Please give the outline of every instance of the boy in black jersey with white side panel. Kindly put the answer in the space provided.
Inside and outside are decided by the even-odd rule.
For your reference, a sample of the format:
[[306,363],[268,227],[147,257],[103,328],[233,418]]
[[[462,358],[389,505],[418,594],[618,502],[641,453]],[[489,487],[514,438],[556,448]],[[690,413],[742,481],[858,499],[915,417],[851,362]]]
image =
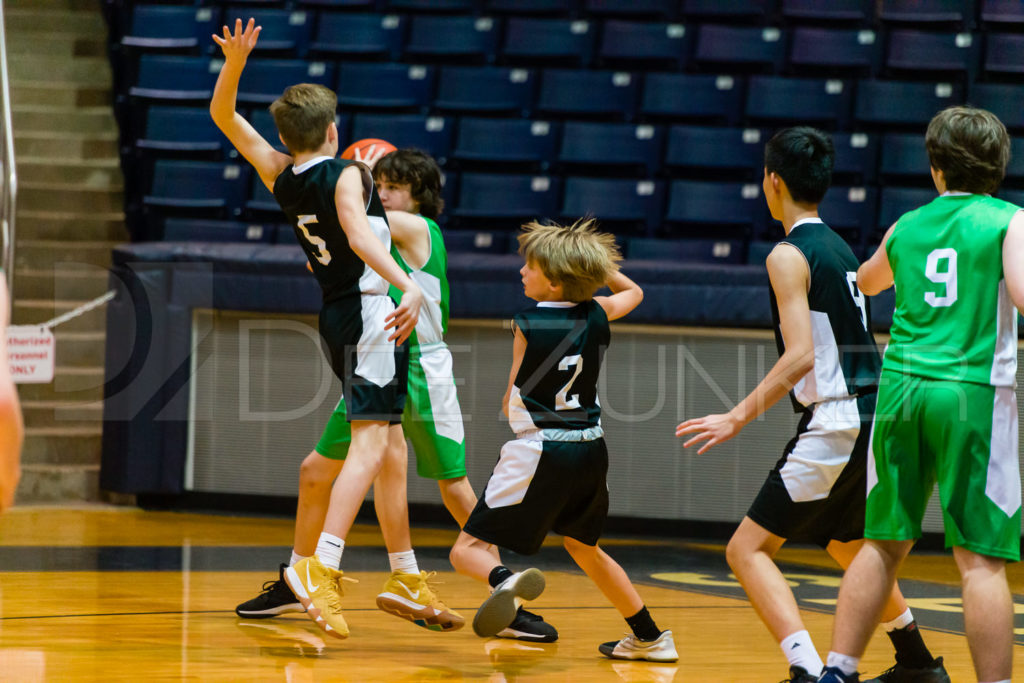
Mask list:
[[[390,255],[390,236],[384,212],[367,166],[337,160],[338,134],[334,120],[337,104],[336,94],[320,85],[302,84],[289,87],[271,107],[280,136],[292,155],[276,152],[235,109],[238,84],[248,56],[257,41],[260,30],[251,18],[243,31],[241,20],[236,20],[233,34],[225,25],[223,37],[213,36],[226,57],[210,105],[212,119],[256,170],[288,216],[324,293],[319,325],[334,372],[342,379],[352,432],[348,463],[335,482],[315,556],[301,559],[284,571],[284,578],[311,618],[330,635],[345,638],[349,632],[340,608],[342,572],[338,569],[346,535],[371,484],[380,472],[400,468],[407,467],[401,418],[404,407],[408,367],[407,339],[417,323],[423,294]],[[464,620],[437,600],[424,582],[416,593],[427,598],[422,619],[442,631],[461,628]],[[407,517],[380,521],[386,539],[408,527]],[[388,295],[388,282],[403,292],[398,308]]]
[[[474,631],[483,638],[497,634],[516,617],[516,599],[535,600],[544,589],[544,575],[535,568],[516,573],[497,563],[488,548],[491,543],[524,554],[536,554],[549,530],[564,535],[565,549],[626,619],[634,634],[620,641],[601,644],[600,651],[611,658],[674,662],[678,659],[671,632],[658,629],[624,570],[597,545],[608,512],[607,453],[600,421],[597,382],[603,355],[610,338],[608,322],[626,315],[642,301],[642,290],[618,270],[619,252],[611,235],[595,232],[592,219],[567,227],[529,223],[519,237],[520,252],[527,262],[521,270],[525,294],[539,303],[514,317],[513,362],[503,408],[517,439],[506,443],[482,496],[450,553],[455,570],[490,584],[494,590],[475,615]],[[594,297],[594,292],[606,284],[613,295]]]
[[[698,454],[729,439],[790,391],[794,409],[802,415],[795,437],[789,442],[727,546],[726,558],[757,612],[788,658],[793,683],[814,682],[824,666],[800,617],[794,595],[772,558],[787,540],[821,545],[845,569],[863,543],[866,489],[866,457],[881,361],[870,327],[870,308],[855,284],[859,263],[847,243],[820,220],[817,209],[830,185],[834,156],[832,140],[824,133],[806,126],[781,130],[766,144],[763,189],[772,217],[781,222],[787,235],[767,257],[774,325],[780,358],[759,385],[729,413],[687,420],[677,427],[676,436],[694,434],[683,446],[705,441]],[[879,681],[949,682],[940,658],[935,661],[923,642],[907,603],[897,587],[890,596],[882,619],[896,650],[896,664]]]

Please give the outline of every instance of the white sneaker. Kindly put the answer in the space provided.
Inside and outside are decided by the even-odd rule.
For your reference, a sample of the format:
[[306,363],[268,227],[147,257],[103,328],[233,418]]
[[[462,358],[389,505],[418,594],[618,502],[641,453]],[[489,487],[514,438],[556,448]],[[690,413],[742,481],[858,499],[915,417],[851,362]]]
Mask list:
[[518,604],[517,599],[533,600],[540,596],[545,587],[545,577],[539,569],[531,568],[522,572],[516,573],[498,585],[477,611],[473,623],[474,632],[481,637],[492,637],[511,625],[517,616]]
[[678,656],[671,631],[665,630],[655,641],[643,641],[631,634],[619,641],[605,643],[599,646],[599,651],[607,657],[615,659],[642,660],[657,662],[674,662],[678,660]]

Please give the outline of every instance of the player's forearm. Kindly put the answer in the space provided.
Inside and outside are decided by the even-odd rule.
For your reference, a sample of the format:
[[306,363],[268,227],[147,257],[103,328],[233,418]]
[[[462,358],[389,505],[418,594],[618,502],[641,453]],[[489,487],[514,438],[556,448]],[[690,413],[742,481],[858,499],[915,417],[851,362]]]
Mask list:
[[373,233],[364,215],[360,216],[358,211],[343,211],[338,213],[343,226],[350,226],[346,231],[350,246],[360,259],[386,280],[404,293],[416,286],[411,279],[399,266],[380,240]]
[[771,370],[752,392],[729,412],[742,426],[747,424],[765,412],[788,393],[800,379],[813,369],[814,365],[813,349],[804,351],[785,351]]
[[222,130],[231,125],[235,117],[238,86],[246,61],[230,60],[224,63],[217,80],[210,103],[210,113],[216,125]]

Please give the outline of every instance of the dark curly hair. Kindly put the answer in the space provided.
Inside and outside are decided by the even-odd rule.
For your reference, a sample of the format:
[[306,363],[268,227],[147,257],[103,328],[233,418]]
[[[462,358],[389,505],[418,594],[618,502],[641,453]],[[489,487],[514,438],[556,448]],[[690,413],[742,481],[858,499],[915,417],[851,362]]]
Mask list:
[[428,218],[435,219],[442,213],[444,203],[440,196],[442,182],[440,169],[434,159],[423,151],[412,148],[404,148],[386,155],[377,162],[373,169],[374,180],[379,183],[383,179],[393,183],[410,184],[410,196],[419,206],[419,213]]

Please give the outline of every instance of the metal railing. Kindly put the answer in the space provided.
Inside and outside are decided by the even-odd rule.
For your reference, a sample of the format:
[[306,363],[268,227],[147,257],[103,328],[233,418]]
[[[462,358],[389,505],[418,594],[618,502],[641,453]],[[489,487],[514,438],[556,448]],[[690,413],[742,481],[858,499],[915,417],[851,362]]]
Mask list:
[[2,192],[0,198],[0,244],[3,250],[0,260],[7,282],[9,292],[13,293],[15,226],[15,210],[17,187],[13,130],[10,97],[10,81],[8,67],[5,24],[3,16],[4,2],[0,0],[0,95],[3,119],[2,130],[2,180]]

